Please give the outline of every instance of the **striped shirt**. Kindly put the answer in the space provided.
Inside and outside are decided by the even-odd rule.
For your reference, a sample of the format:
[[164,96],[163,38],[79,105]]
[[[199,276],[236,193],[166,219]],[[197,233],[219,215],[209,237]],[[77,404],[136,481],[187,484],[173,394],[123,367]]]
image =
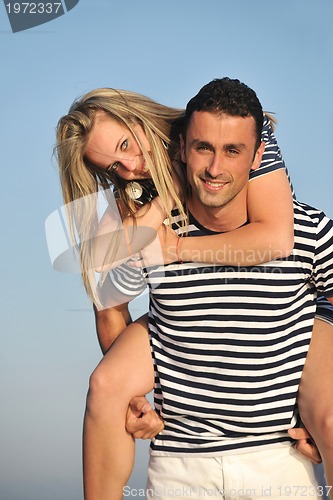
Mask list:
[[288,171],[286,167],[279,147],[269,119],[266,115],[264,115],[263,130],[262,128],[261,140],[265,143],[265,147],[261,162],[259,168],[255,170],[250,171],[249,179],[250,181],[259,177],[275,171],[281,169],[285,169],[291,187],[292,193],[295,199],[295,195]]
[[[295,246],[291,257],[252,267],[215,266],[195,263],[177,263],[140,270],[121,271],[121,286],[123,291],[142,290],[144,281],[148,284],[150,296],[149,327],[155,370],[155,407],[165,421],[165,428],[151,443],[151,453],[155,455],[189,455],[206,456],[245,451],[265,446],[289,444],[287,429],[297,424],[296,398],[300,379],[310,341],[316,309],[317,292],[326,297],[333,297],[333,223],[320,211],[295,201]],[[190,216],[188,237],[216,234],[204,228]]]
[[255,170],[251,170],[250,175],[250,180],[260,176],[282,168],[286,168],[283,160],[282,155],[268,117],[264,114],[263,130],[262,128],[261,140],[265,142],[265,149],[263,154],[261,163],[259,168]]
[[[206,264],[186,263],[155,267],[145,271],[144,276],[150,288],[149,326],[155,369],[155,406],[165,421],[165,429],[152,442],[151,453],[155,455],[213,455],[290,442],[286,430],[296,424],[297,415],[295,404],[300,379],[310,341],[316,307],[317,291],[324,296],[333,296],[333,223],[320,211],[295,201],[295,249],[290,257],[254,267],[211,266]],[[213,234],[191,218],[189,236]]]

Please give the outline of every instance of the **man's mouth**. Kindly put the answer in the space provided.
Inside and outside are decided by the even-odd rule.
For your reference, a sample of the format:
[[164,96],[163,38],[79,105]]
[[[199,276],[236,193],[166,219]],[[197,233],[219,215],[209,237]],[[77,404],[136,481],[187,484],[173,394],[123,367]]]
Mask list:
[[226,181],[224,182],[211,181],[203,178],[200,180],[205,184],[211,188],[216,189],[218,189],[224,187],[227,183]]

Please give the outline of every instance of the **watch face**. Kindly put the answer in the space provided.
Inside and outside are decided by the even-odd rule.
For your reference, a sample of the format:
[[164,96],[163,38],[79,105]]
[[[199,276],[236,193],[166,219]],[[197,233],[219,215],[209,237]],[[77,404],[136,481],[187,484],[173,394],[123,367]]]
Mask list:
[[137,182],[130,182],[126,185],[125,190],[126,192],[130,199],[131,198],[133,200],[137,200],[141,197],[143,193],[143,189],[141,185]]
[[125,188],[126,193],[130,199],[139,203],[144,204],[149,202],[158,195],[156,189],[152,180],[144,181],[132,181],[128,182]]

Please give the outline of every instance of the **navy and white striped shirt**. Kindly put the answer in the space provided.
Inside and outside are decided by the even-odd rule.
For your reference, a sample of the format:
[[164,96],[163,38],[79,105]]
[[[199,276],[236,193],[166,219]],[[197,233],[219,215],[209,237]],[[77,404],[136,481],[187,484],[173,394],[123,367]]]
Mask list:
[[[290,257],[254,267],[213,266],[193,263],[172,264],[149,269],[144,275],[150,287],[149,326],[156,378],[155,393],[155,406],[165,421],[165,429],[152,443],[152,455],[216,455],[235,450],[242,451],[255,447],[290,442],[286,430],[295,425],[297,416],[295,406],[298,387],[310,340],[316,308],[317,292],[325,296],[333,296],[333,223],[320,211],[295,202],[295,249]],[[189,237],[211,234],[191,218]]]

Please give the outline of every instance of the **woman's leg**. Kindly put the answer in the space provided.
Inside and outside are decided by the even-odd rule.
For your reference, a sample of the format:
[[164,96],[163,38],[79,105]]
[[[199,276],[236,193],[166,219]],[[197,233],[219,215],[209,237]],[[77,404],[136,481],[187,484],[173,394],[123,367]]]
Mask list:
[[135,396],[144,395],[153,389],[154,374],[146,320],[138,320],[127,327],[119,336],[91,376],[90,380],[84,424],[83,437],[83,455],[85,500],[118,500],[123,498],[123,489],[129,478],[132,470],[134,459],[134,440],[130,434],[126,432],[125,425],[126,414],[130,400]]
[[[313,438],[322,456],[325,473],[326,482],[328,486],[333,485],[333,326],[326,322],[316,319],[314,325],[313,334],[308,354],[302,376],[299,391],[298,402],[301,418],[306,428]],[[333,491],[329,497],[333,499]]]

